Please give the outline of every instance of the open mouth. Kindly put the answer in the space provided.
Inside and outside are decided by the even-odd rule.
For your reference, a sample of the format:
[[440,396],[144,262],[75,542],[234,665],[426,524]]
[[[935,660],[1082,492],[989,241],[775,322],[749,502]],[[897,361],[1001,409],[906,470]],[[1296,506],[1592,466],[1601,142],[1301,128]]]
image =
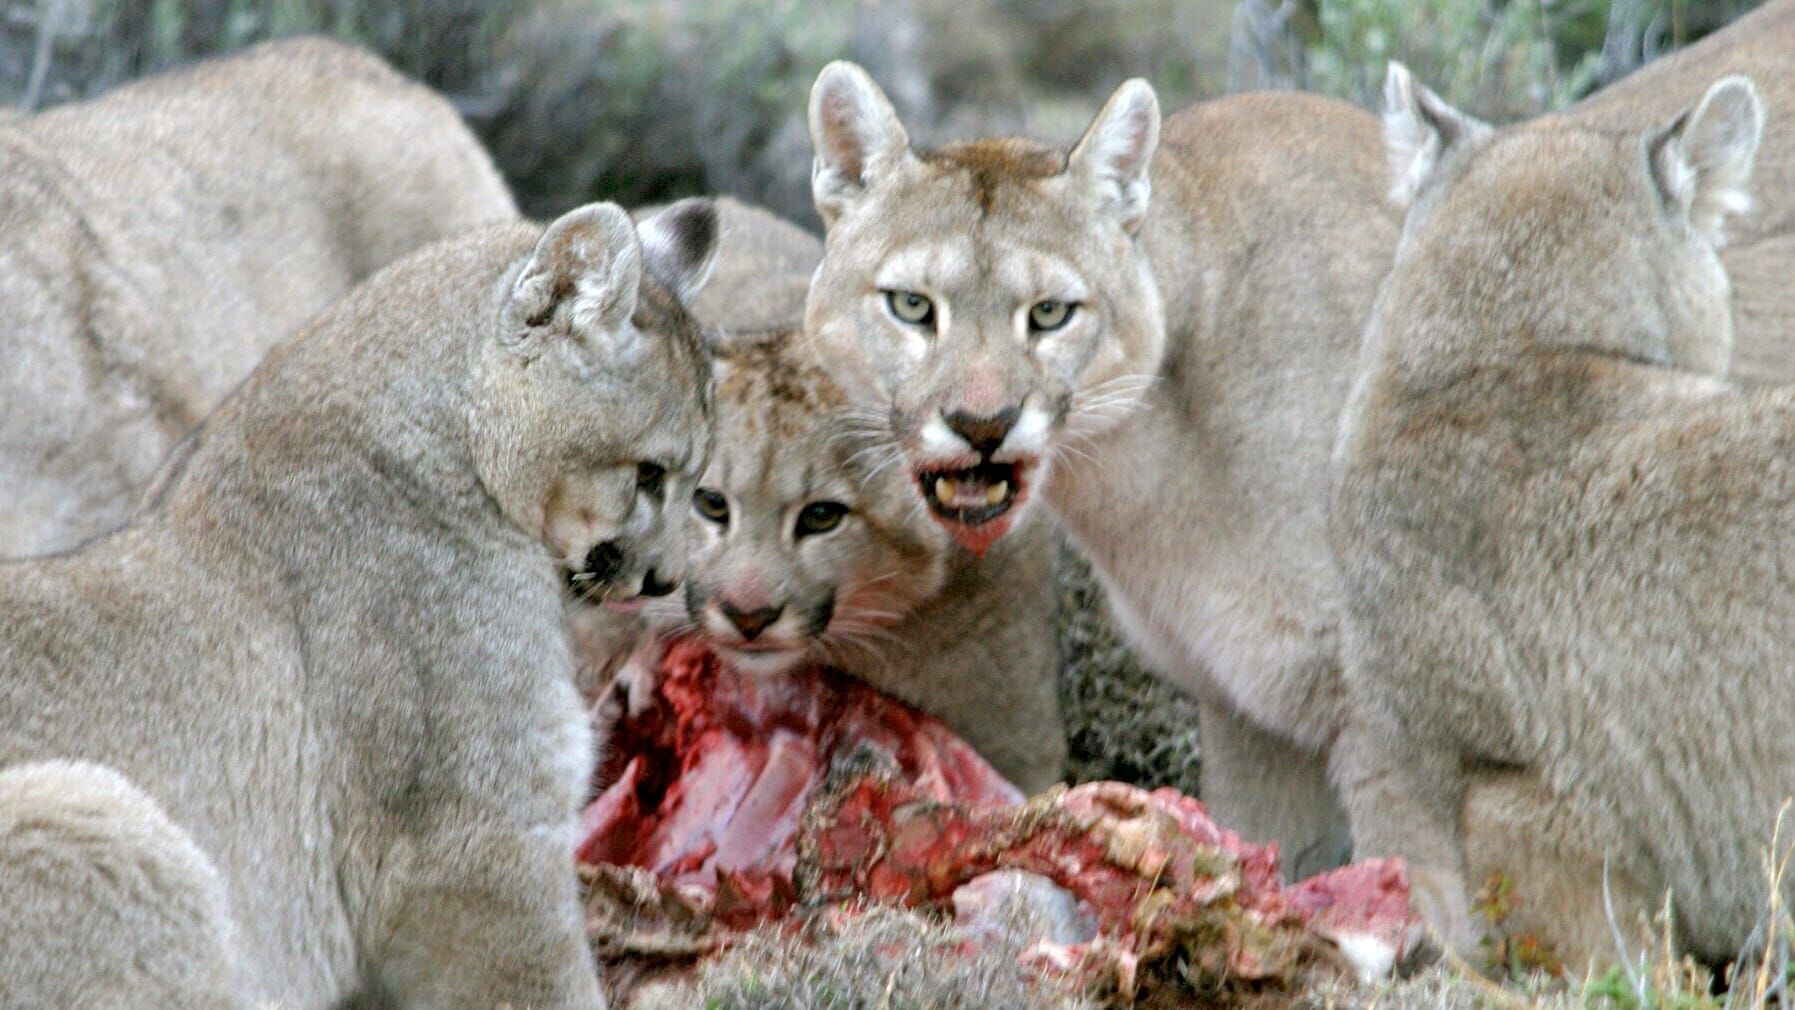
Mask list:
[[979,526],[1001,517],[1020,501],[1023,494],[1024,464],[986,461],[968,468],[950,469],[918,467],[916,475],[925,499],[932,511],[941,519],[968,526]]
[[1010,530],[1017,509],[1028,497],[1032,457],[1005,462],[985,459],[966,468],[926,463],[916,466],[914,473],[922,494],[935,518],[962,547],[981,557]]

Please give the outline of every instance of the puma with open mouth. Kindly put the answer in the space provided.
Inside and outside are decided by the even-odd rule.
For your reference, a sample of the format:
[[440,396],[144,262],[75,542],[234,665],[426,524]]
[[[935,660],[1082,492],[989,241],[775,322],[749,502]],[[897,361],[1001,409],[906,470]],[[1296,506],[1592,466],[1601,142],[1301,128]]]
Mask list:
[[1002,462],[987,459],[968,467],[944,467],[937,464],[924,464],[915,468],[914,473],[924,499],[933,514],[961,545],[980,555],[1008,531],[1019,507],[1027,499],[1033,459]]
[[965,469],[942,469],[918,468],[917,478],[929,507],[940,517],[969,525],[979,525],[997,518],[1010,510],[1022,497],[1022,464],[987,462]]

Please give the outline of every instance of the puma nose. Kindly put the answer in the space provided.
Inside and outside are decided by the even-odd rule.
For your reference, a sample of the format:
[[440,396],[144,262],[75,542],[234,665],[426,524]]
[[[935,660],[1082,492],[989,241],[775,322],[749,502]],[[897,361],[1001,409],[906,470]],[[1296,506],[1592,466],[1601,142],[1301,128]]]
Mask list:
[[948,428],[965,440],[977,452],[988,457],[997,450],[1020,416],[1020,408],[1013,406],[990,415],[976,416],[960,411],[945,413],[943,419]]
[[607,541],[592,547],[584,561],[584,571],[592,576],[598,582],[607,584],[618,578],[622,573],[625,563],[624,553],[619,545],[614,541]]
[[658,575],[655,569],[650,568],[644,575],[640,592],[643,597],[663,597],[674,591],[678,585],[678,579],[663,581]]
[[745,611],[739,609],[725,601],[719,601],[719,608],[723,614],[738,630],[746,641],[752,641],[779,618],[784,610],[782,605],[771,606]]

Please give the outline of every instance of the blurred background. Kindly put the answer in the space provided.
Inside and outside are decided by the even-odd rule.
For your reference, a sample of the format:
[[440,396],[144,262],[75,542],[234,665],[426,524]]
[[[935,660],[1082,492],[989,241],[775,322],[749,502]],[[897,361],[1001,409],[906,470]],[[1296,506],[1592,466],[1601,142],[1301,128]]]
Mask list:
[[823,63],[838,57],[860,62],[886,88],[915,138],[924,144],[989,133],[1025,133],[1055,140],[1073,140],[1111,87],[1136,74],[1155,83],[1167,111],[1229,91],[1301,87],[1372,106],[1386,60],[1401,59],[1447,98],[1484,117],[1510,120],[1561,106],[1663,52],[1701,37],[1755,5],[1752,0],[828,0],[0,0],[0,101],[22,112],[89,95],[118,81],[276,36],[316,31],[364,44],[453,98],[490,147],[528,214],[547,215],[595,198],[638,204],[706,192],[732,192],[815,228],[808,192],[809,147],[802,116],[808,87]]

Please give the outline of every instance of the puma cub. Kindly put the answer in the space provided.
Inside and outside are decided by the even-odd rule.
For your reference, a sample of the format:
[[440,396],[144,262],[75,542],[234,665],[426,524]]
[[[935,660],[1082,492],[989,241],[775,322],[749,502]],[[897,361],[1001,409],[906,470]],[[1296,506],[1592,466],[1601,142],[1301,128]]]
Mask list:
[[304,38],[271,43],[118,88],[92,101],[66,106],[0,127],[0,307],[7,319],[0,357],[0,557],[64,550],[123,521],[166,451],[250,371],[268,348],[379,267],[412,249],[482,223],[516,219],[511,196],[483,150],[445,100],[394,72],[373,55],[324,39]]
[[[699,528],[683,599],[650,600],[644,616],[656,631],[696,630],[739,669],[774,676],[805,660],[823,661],[946,721],[1010,779],[1032,793],[1059,780],[1066,759],[1066,731],[1059,713],[1053,581],[1057,544],[1051,528],[1031,529],[980,560],[957,548],[946,533],[917,507],[898,459],[865,439],[832,374],[832,364],[811,354],[795,331],[822,247],[812,235],[760,208],[718,197],[720,236],[713,272],[690,309],[713,333],[717,446],[693,503]],[[621,658],[617,617],[583,607],[574,618],[597,684]],[[634,658],[651,666],[659,651],[649,639]]]
[[[712,197],[718,234],[706,281],[684,304],[695,321],[708,330],[721,326],[744,329],[764,329],[788,323],[801,313],[808,278],[821,256],[821,243],[814,235],[766,210],[727,196]],[[641,606],[595,605],[576,592],[568,600],[568,618],[579,668],[577,680],[583,698],[596,706],[620,675],[627,674],[631,687],[639,693],[650,687],[662,649],[645,622]],[[683,607],[677,599],[665,600],[656,612],[672,623],[683,622]],[[632,218],[642,223],[667,208],[658,205],[633,209]]]
[[562,614],[564,572],[613,603],[672,590],[685,566],[688,501],[709,444],[708,367],[700,333],[679,303],[704,273],[716,226],[708,203],[679,204],[638,229],[613,205],[584,206],[547,226],[496,225],[426,249],[379,273],[269,356],[173,455],[152,499],[128,525],[74,553],[0,567],[0,947],[5,1007],[336,1007],[340,1006],[597,1008],[603,1006],[570,865],[577,812],[587,792],[595,742],[573,686],[573,659]]
[[1337,649],[1338,587],[1326,538],[1327,460],[1370,302],[1395,246],[1399,215],[1389,205],[1376,119],[1338,101],[1291,93],[1238,96],[1195,106],[1163,124],[1152,88],[1138,80],[1122,85],[1070,151],[1010,138],[915,151],[886,98],[860,68],[837,62],[824,70],[811,94],[815,202],[826,224],[825,255],[811,287],[805,324],[860,411],[875,419],[926,509],[973,551],[989,549],[1039,501],[1049,507],[1099,573],[1122,624],[1152,667],[1204,700],[1202,790],[1219,818],[1253,838],[1280,840],[1288,868],[1302,873],[1340,862],[1350,848],[1324,765],[1341,716]]
[[1345,584],[1344,656],[1350,715],[1333,757],[1360,853],[1408,858],[1419,908],[1452,944],[1474,943],[1460,816],[1469,778],[1497,771],[1534,780],[1542,793],[1517,813],[1572,827],[1590,855],[1581,862],[1584,922],[1558,925],[1585,938],[1600,930],[1604,871],[1629,906],[1651,905],[1671,892],[1679,937],[1696,955],[1721,960],[1741,948],[1765,908],[1761,859],[1780,806],[1795,792],[1795,555],[1787,529],[1795,503],[1795,390],[1740,391],[1723,377],[1730,351],[1729,282],[1718,253],[1726,220],[1747,205],[1746,185],[1765,122],[1756,90],[1745,77],[1722,78],[1694,105],[1651,130],[1600,130],[1557,119],[1495,131],[1453,110],[1393,66],[1387,87],[1389,143],[1398,196],[1410,205],[1399,254],[1369,323],[1362,368],[1342,418],[1330,523]]
[[[943,719],[1007,777],[1031,794],[1060,780],[1066,755],[1065,731],[1058,708],[1054,530],[1037,523],[979,558],[956,546],[945,530],[915,506],[910,477],[892,451],[860,437],[856,420],[824,364],[803,352],[796,331],[722,334],[715,346],[716,449],[692,502],[700,523],[681,616],[739,670],[773,677],[808,659],[823,661]],[[652,623],[667,624],[672,601],[650,604]]]

